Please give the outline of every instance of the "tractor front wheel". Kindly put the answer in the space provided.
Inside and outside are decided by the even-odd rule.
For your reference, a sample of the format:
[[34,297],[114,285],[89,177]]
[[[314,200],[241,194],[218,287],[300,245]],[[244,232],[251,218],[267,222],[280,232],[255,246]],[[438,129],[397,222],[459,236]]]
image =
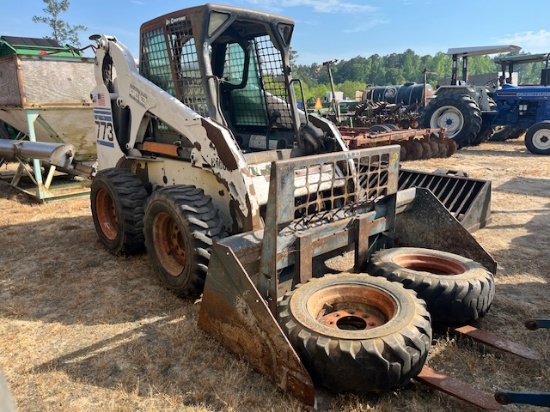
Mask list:
[[151,195],[145,209],[144,225],[145,229],[145,243],[153,264],[162,283],[180,297],[198,297],[202,291],[209,264],[211,249],[213,240],[222,237],[225,232],[217,211],[212,204],[211,198],[205,195],[203,191],[193,186],[182,186],[161,187]]
[[363,274],[342,273],[312,279],[287,293],[279,305],[279,322],[316,384],[325,387],[334,392],[350,392],[358,394],[386,391],[403,386],[420,372],[426,360],[431,343],[431,328],[430,317],[423,301],[417,299],[414,292],[405,290],[400,284]]
[[120,168],[110,168],[99,171],[92,181],[90,198],[91,202],[91,209],[95,228],[101,242],[108,251],[116,255],[126,255],[138,253],[144,250],[143,222],[144,208],[148,195],[141,180],[128,169]]
[[527,131],[525,135],[525,146],[531,153],[535,154],[546,155],[550,155],[550,121],[545,121],[534,124]]

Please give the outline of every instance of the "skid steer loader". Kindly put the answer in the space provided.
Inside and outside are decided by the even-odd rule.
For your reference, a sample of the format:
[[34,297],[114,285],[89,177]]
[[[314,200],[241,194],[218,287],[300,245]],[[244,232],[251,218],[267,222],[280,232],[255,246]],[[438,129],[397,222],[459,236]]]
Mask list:
[[[403,386],[423,368],[431,341],[430,315],[422,301],[401,285],[363,273],[339,273],[325,276],[316,263],[329,253],[355,250],[355,270],[362,271],[373,251],[398,245],[446,250],[477,260],[494,272],[497,265],[446,207],[428,189],[399,187],[399,145],[349,151],[336,126],[323,118],[297,110],[295,87],[301,91],[300,82],[292,79],[289,58],[294,21],[279,16],[231,7],[207,4],[175,12],[144,23],[141,28],[139,72],[130,51],[113,36],[96,36],[94,105],[99,170],[91,186],[91,205],[94,222],[100,240],[112,254],[138,253],[146,248],[163,284],[181,297],[202,295],[199,325],[231,351],[242,357],[284,389],[311,405],[315,400],[315,385],[327,386],[330,390],[363,393]],[[435,185],[441,188],[456,180],[442,176]],[[447,198],[457,191],[442,189]],[[458,202],[465,206],[467,195]]]

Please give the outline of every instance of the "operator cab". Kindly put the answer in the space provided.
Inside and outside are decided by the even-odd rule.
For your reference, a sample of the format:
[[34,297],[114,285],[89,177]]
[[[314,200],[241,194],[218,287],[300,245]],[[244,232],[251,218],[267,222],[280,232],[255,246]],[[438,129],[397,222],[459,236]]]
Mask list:
[[[288,18],[231,7],[208,4],[172,13],[143,24],[141,28],[140,73],[202,116],[210,118],[230,130],[243,153],[280,149],[300,149],[310,153],[333,151],[333,139],[325,137],[331,134],[331,129],[321,125],[325,131],[313,126],[297,107],[289,61],[290,45],[294,22]],[[185,144],[185,137],[178,135],[158,119],[154,119],[155,140],[169,142],[174,139],[179,139]]]

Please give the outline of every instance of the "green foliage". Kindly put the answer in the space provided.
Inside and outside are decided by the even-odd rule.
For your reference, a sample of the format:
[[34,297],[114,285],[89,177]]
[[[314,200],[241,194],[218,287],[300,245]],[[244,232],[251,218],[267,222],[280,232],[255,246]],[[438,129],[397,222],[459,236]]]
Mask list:
[[[384,56],[374,54],[367,58],[360,56],[355,57],[349,60],[341,60],[331,66],[336,89],[343,92],[346,97],[353,99],[357,90],[362,90],[368,85],[376,86],[393,85],[398,85],[410,82],[422,83],[424,79],[424,69],[437,74],[427,74],[427,82],[435,87],[441,79],[449,78],[451,76],[452,58],[445,53],[439,52],[434,55],[418,56],[411,48],[402,53],[394,53]],[[319,65],[315,63],[310,65],[293,65],[293,76],[302,80],[306,100],[317,97],[324,97],[326,92],[330,90],[328,72],[325,67],[318,72],[314,71]],[[496,74],[498,67],[489,56],[479,56],[468,59],[469,75],[491,73]],[[537,74],[540,78],[540,69]]]
[[42,0],[47,5],[43,10],[46,16],[33,16],[32,20],[36,23],[44,23],[50,26],[52,30],[52,36],[45,36],[45,38],[53,39],[57,40],[60,44],[64,44],[68,43],[79,48],[81,46],[78,35],[79,31],[87,30],[87,27],[82,25],[71,25],[59,18],[60,14],[67,11],[70,5],[69,0],[62,0],[58,1],[54,0]]

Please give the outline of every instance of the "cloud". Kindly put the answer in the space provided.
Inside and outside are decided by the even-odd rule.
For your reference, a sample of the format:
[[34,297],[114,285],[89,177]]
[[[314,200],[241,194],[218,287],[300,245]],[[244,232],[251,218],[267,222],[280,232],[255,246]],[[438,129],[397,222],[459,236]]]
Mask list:
[[348,29],[344,29],[343,32],[348,33],[354,33],[363,32],[382,24],[388,24],[389,20],[374,18],[370,19],[363,22],[353,27]]
[[522,51],[534,53],[539,53],[550,52],[550,32],[543,29],[536,31],[521,32],[508,35],[498,42],[502,44],[514,44],[522,47]]
[[338,0],[248,0],[249,3],[256,5],[260,5],[274,10],[279,9],[295,7],[311,7],[314,12],[323,13],[340,13],[345,14],[368,13],[378,12],[378,7]]

